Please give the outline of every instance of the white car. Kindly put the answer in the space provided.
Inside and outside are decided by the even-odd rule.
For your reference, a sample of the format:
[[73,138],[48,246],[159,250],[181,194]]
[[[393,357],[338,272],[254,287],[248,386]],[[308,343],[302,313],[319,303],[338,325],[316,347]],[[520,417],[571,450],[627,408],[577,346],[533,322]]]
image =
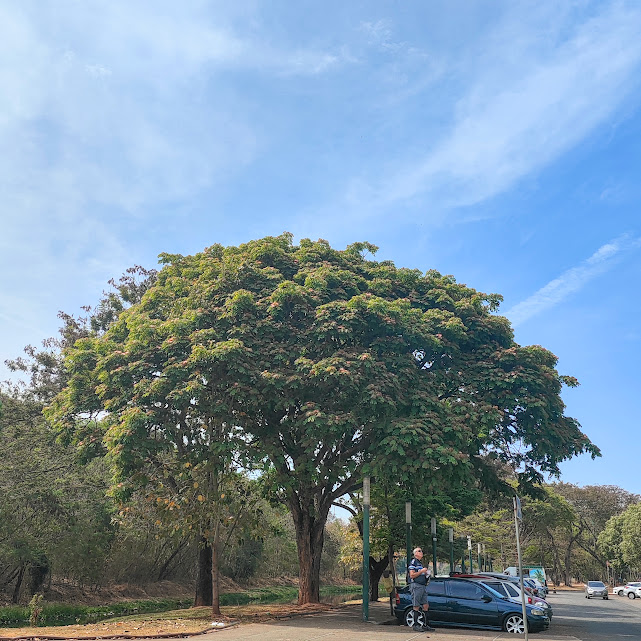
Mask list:
[[619,596],[627,596],[630,591],[638,587],[641,587],[641,582],[629,582],[624,585],[614,586],[611,593],[616,594]]
[[629,599],[641,598],[641,582],[632,582],[634,583],[627,584],[624,589],[624,595],[628,596]]
[[[506,597],[514,602],[521,603],[521,595],[520,586],[510,581],[506,581],[487,577],[488,578],[478,579],[478,581],[491,588],[501,595]],[[538,597],[526,593],[526,604],[541,608],[551,621],[552,618],[552,608],[545,600]]]

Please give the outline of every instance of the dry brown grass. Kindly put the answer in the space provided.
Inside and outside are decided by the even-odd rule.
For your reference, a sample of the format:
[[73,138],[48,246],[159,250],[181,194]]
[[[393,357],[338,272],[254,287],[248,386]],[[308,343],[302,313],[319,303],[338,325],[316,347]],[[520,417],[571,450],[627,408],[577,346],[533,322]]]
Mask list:
[[191,635],[210,630],[217,624],[229,625],[238,622],[257,622],[325,611],[335,606],[325,604],[310,604],[301,606],[289,604],[225,606],[221,608],[223,616],[213,618],[210,607],[201,607],[155,614],[137,615],[119,618],[94,624],[42,627],[0,628],[0,639],[96,639],[113,637],[124,638],[177,636]]

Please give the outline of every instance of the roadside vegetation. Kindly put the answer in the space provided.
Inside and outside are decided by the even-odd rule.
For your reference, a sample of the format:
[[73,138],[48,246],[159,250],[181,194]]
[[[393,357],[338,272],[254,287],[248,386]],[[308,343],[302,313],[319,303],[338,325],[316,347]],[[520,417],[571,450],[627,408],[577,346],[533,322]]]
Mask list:
[[[556,370],[557,358],[543,347],[516,345],[508,320],[498,314],[501,296],[479,292],[435,271],[423,273],[372,260],[377,248],[358,242],[339,252],[323,240],[294,243],[290,234],[233,247],[212,246],[193,256],[161,255],[161,271],[132,267],[82,318],[62,313],[60,334],[8,363],[23,380],[2,385],[0,396],[0,591],[6,604],[32,608],[27,617],[42,622],[65,616],[77,620],[104,615],[95,602],[116,584],[151,586],[171,580],[181,593],[162,596],[219,612],[222,605],[298,600],[301,605],[322,601],[327,586],[348,590],[361,581],[362,475],[372,476],[370,586],[377,599],[379,578],[405,545],[405,501],[412,500],[416,543],[426,546],[431,517],[438,519],[438,559],[449,560],[448,527],[454,527],[456,560],[466,553],[466,535],[483,544],[497,565],[514,564],[510,496],[516,491],[524,497],[524,552],[526,562],[545,565],[558,583],[602,575],[609,560],[620,574],[637,572],[641,563],[631,542],[638,533],[639,497],[610,486],[544,485],[545,474],[559,474],[559,463],[581,453],[601,455],[574,419],[565,415],[560,390],[579,384]],[[62,606],[72,588],[89,602],[86,610]],[[336,505],[352,516],[349,524],[331,516]],[[119,599],[104,597],[113,612]],[[135,607],[152,607],[150,598]]]

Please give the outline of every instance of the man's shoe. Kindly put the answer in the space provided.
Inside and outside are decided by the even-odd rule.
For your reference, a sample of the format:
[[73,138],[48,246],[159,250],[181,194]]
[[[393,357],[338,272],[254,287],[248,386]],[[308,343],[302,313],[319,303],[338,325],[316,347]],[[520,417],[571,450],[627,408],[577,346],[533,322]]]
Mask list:
[[428,631],[435,631],[435,628],[432,627],[427,624],[423,626],[422,625],[421,631],[427,632]]
[[424,631],[424,627],[417,623],[412,626],[412,630],[417,632],[421,632]]

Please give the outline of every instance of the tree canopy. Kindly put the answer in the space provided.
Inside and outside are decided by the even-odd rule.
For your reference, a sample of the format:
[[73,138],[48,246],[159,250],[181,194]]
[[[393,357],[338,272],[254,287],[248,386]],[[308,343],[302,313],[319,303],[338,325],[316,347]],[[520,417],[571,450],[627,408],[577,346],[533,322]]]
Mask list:
[[377,249],[368,243],[356,243],[339,252],[325,241],[302,240],[295,246],[289,233],[233,247],[212,246],[193,256],[161,254],[164,266],[139,302],[120,312],[104,334],[96,331],[65,351],[69,381],[48,412],[62,431],[83,432],[82,425],[106,413],[104,439],[122,487],[149,479],[149,466],[191,464],[195,456],[206,470],[222,469],[235,455],[262,466],[271,488],[287,502],[294,518],[300,566],[300,603],[318,600],[320,556],[329,508],[339,497],[359,487],[364,473],[392,478],[409,492],[436,493],[449,485],[497,484],[496,462],[508,462],[525,485],[540,481],[543,473],[559,474],[559,462],[584,451],[598,456],[598,450],[581,431],[577,421],[565,415],[560,393],[563,384],[575,385],[577,381],[556,372],[557,357],[541,347],[516,345],[508,319],[496,314],[501,297],[477,291],[435,271],[422,272],[364,258]]

